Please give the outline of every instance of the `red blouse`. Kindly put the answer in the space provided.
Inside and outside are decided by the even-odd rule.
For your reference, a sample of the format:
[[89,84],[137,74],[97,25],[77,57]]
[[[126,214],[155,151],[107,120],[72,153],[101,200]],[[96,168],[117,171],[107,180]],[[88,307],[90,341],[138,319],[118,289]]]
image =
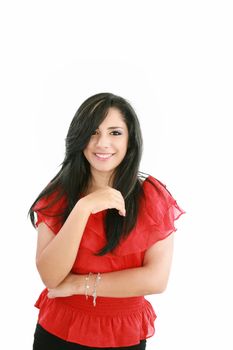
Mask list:
[[[35,305],[39,310],[38,323],[49,332],[67,341],[93,347],[119,347],[135,345],[141,341],[154,335],[154,322],[157,317],[151,304],[143,296],[122,298],[102,297],[97,297],[97,302],[94,308],[92,297],[87,300],[84,295],[75,295],[68,297],[59,297],[51,299],[47,297],[47,287],[41,293]],[[186,212],[178,206],[176,201],[161,182],[149,175],[142,184],[145,196],[140,203],[140,209],[136,225],[127,238],[123,240],[113,253],[108,253],[103,256],[95,256],[94,253],[105,245],[106,241],[103,220],[107,210],[90,215],[82,237],[76,259],[73,265],[71,272],[79,274],[98,273],[102,273],[138,267],[142,266],[145,251],[155,243],[165,238],[176,230],[173,222]],[[36,227],[43,221],[50,227],[54,234],[58,233],[63,224],[58,217],[50,217],[46,215],[59,211],[66,203],[65,197],[49,209],[42,211],[38,210],[54,197],[54,193],[47,198],[42,198],[33,208],[37,215]],[[148,181],[152,181],[155,187]]]

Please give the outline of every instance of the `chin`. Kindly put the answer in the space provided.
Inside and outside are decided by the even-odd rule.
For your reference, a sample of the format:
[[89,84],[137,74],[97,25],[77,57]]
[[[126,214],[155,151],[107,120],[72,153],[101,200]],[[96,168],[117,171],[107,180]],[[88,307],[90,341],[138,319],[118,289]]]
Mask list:
[[92,167],[92,169],[97,171],[102,172],[111,173],[116,170],[116,167],[111,168],[97,167],[99,168],[95,167]]

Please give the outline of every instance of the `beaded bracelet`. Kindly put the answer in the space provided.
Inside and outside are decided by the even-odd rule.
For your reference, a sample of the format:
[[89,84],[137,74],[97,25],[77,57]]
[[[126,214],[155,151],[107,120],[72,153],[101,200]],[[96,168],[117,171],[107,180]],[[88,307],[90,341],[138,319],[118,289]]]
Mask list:
[[93,296],[93,305],[96,306],[97,290],[97,286],[99,282],[101,279],[101,275],[99,272],[96,276],[96,278],[94,284],[94,288],[92,296]]
[[85,277],[85,291],[86,301],[88,298],[88,291],[90,287],[89,282],[90,277],[92,274],[92,272],[88,272],[90,273]]

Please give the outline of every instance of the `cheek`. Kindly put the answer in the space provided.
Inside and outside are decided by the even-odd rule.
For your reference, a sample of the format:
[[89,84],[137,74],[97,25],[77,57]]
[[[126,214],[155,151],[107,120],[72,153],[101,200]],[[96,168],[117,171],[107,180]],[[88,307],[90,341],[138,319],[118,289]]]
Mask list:
[[86,158],[88,157],[89,151],[87,146],[84,151],[83,149],[83,153]]
[[124,157],[127,152],[128,146],[128,144],[126,143],[123,145],[121,145],[121,153],[123,157]]
[[91,150],[92,145],[90,141],[86,147],[83,152],[87,154],[87,153],[91,151]]

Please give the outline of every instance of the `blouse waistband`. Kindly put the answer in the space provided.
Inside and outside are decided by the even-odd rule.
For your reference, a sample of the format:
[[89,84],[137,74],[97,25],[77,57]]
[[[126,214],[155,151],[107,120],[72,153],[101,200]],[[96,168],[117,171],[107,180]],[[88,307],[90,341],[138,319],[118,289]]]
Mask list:
[[123,298],[97,297],[96,302],[96,306],[93,305],[93,297],[89,295],[88,299],[83,295],[75,295],[68,297],[62,297],[55,298],[57,302],[68,305],[76,310],[92,313],[91,314],[111,315],[116,314],[122,314],[126,315],[128,314],[132,314],[132,312],[137,312],[142,310],[145,300],[144,296]]

